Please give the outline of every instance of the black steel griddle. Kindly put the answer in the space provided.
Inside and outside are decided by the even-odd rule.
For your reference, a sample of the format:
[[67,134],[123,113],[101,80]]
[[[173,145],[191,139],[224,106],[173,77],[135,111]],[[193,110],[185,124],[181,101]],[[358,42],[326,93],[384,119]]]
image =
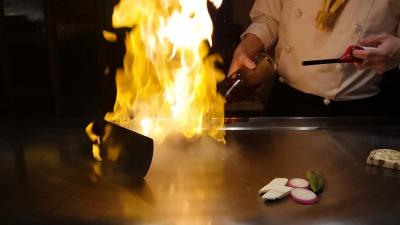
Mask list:
[[[400,172],[366,165],[365,161],[371,149],[380,148],[400,149],[400,119],[352,118],[247,118],[240,120],[231,120],[227,127],[227,144],[223,145],[208,138],[189,140],[179,137],[169,138],[162,146],[155,146],[153,158],[150,168],[144,179],[140,179],[123,170],[107,170],[91,157],[91,146],[82,127],[64,121],[62,126],[52,121],[42,122],[37,127],[34,122],[23,128],[12,126],[0,128],[0,224],[216,224],[220,225],[259,224],[399,224],[400,200]],[[315,169],[325,172],[326,186],[320,197],[318,204],[310,206],[299,205],[289,198],[280,201],[267,203],[260,201],[258,190],[275,177],[303,177],[307,169]]]

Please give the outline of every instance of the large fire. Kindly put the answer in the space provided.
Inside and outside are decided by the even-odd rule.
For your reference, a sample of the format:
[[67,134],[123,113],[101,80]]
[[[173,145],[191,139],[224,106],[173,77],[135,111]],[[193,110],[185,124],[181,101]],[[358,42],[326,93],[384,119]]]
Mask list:
[[[116,79],[117,93],[114,111],[106,115],[105,119],[116,123],[142,134],[153,138],[157,142],[162,142],[169,133],[180,133],[189,138],[205,133],[219,141],[224,142],[224,132],[222,128],[224,123],[224,98],[216,92],[216,84],[225,77],[215,66],[215,63],[221,59],[217,55],[209,55],[209,47],[212,43],[211,38],[213,27],[207,6],[208,0],[121,0],[114,9],[113,18],[113,24],[114,28],[127,27],[132,27],[132,31],[126,35],[126,54],[124,58],[124,68],[117,71]],[[223,0],[210,0],[218,8]]]

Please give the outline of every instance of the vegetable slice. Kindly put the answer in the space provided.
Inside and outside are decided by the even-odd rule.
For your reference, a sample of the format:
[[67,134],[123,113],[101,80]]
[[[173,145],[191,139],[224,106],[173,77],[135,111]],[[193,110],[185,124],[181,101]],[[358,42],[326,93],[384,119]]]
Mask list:
[[322,189],[324,185],[324,178],[322,173],[318,171],[308,171],[306,174],[306,176],[310,185],[311,190],[316,193],[320,192]]
[[288,179],[286,178],[274,178],[272,181],[259,190],[259,194],[263,194],[276,187],[281,187],[286,185],[288,181]]
[[313,192],[307,189],[301,188],[296,188],[291,191],[291,195],[294,200],[299,203],[309,205],[314,204],[316,203],[318,199],[316,194]]
[[278,191],[274,190],[269,190],[269,191],[262,195],[261,199],[266,200],[273,200],[280,199],[284,197],[285,197],[284,194]]
[[274,200],[283,198],[287,196],[293,189],[292,187],[284,186],[277,186],[275,187],[264,194],[262,195],[261,199],[266,200]]
[[308,188],[309,184],[310,183],[306,180],[301,178],[293,178],[289,180],[287,185],[294,188]]
[[261,189],[259,190],[259,194],[262,194],[261,199],[266,200],[274,200],[283,198],[289,195],[290,191],[293,190],[293,187],[285,186],[288,182],[288,178],[274,178],[273,180],[266,185]]

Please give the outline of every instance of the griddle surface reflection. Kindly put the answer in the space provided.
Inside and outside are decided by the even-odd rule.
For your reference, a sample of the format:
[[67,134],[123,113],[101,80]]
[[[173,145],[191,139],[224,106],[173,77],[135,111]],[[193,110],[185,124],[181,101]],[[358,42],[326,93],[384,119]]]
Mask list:
[[[169,138],[163,145],[155,147],[153,161],[145,179],[137,179],[123,172],[109,171],[92,159],[89,143],[82,128],[70,129],[40,129],[4,130],[0,131],[0,145],[1,205],[0,221],[15,224],[182,224],[320,224],[336,223],[357,224],[398,224],[399,200],[400,174],[396,171],[366,166],[365,161],[369,151],[375,148],[400,148],[400,129],[348,129],[288,130],[280,129],[227,131],[227,144],[223,145],[208,138],[186,140],[180,137]],[[257,191],[274,177],[303,177],[307,169],[316,169],[324,172],[327,184],[318,204],[311,206],[299,205],[289,198],[272,203],[261,202]]]

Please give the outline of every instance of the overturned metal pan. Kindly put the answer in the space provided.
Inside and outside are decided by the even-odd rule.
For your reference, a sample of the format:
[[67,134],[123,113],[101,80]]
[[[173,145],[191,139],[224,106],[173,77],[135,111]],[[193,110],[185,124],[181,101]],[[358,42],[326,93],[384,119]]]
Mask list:
[[93,150],[94,156],[102,165],[105,170],[112,173],[121,172],[132,177],[144,178],[149,170],[152,160],[154,148],[154,144],[152,139],[113,123],[103,120],[97,120],[90,124],[86,129],[86,131],[90,139],[93,143]]

